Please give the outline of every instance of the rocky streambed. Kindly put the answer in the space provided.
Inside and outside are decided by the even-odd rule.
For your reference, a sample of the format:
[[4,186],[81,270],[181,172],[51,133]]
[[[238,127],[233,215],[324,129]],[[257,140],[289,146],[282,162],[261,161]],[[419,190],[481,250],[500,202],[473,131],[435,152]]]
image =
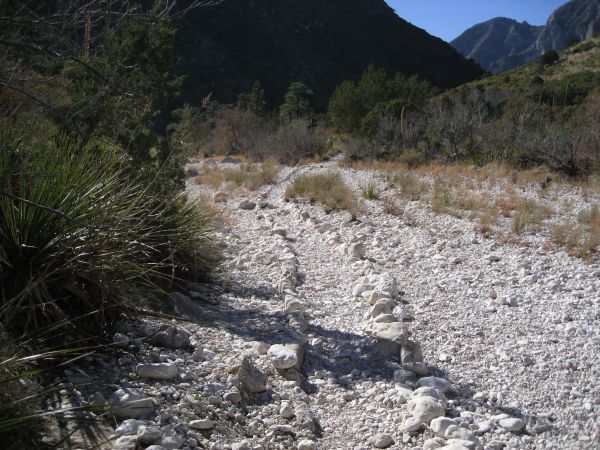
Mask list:
[[[417,224],[384,213],[381,202],[365,201],[366,213],[354,221],[345,211],[327,214],[317,205],[283,201],[283,192],[294,174],[330,170],[332,162],[282,170],[278,184],[253,194],[236,193],[220,194],[226,225],[220,233],[226,245],[223,281],[218,285],[191,285],[188,291],[171,293],[171,315],[181,319],[159,318],[121,323],[112,356],[88,358],[66,373],[61,408],[71,405],[97,405],[109,419],[99,439],[78,431],[74,446],[84,447],[94,440],[103,448],[160,450],[165,449],[399,449],[598,449],[600,394],[600,267],[556,252],[481,237],[466,221],[414,206]],[[67,412],[62,419],[66,432],[80,428],[82,422],[101,413]],[[340,169],[347,182],[357,191],[374,177],[372,173]],[[191,197],[216,193],[189,180],[188,191]],[[64,440],[49,436],[60,448]],[[98,390],[96,380],[109,380]]]

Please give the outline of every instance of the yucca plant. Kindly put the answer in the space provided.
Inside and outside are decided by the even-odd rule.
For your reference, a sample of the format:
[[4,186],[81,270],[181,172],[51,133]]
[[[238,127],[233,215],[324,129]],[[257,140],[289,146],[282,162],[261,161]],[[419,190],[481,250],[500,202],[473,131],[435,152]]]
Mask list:
[[190,203],[179,193],[159,195],[161,191],[132,177],[121,159],[122,152],[98,143],[82,148],[77,142],[47,123],[30,129],[26,125],[10,126],[0,123],[0,438],[11,448],[23,448],[30,445],[33,436],[19,433],[40,422],[46,414],[39,401],[53,391],[47,385],[33,393],[30,388],[55,367],[94,349],[81,340],[66,342],[62,337],[68,328],[76,336],[89,336],[96,340],[122,312],[131,311],[148,292],[165,289],[169,284],[208,277],[218,260],[219,250],[212,236],[215,215],[203,204]]
[[0,322],[10,331],[24,332],[78,317],[79,324],[102,330],[141,290],[185,277],[197,278],[209,274],[217,258],[216,249],[211,244],[212,216],[208,210],[186,202],[182,196],[174,194],[167,198],[156,198],[149,189],[129,177],[121,169],[117,153],[98,147],[80,149],[70,138],[51,129],[48,137],[39,134],[32,136],[15,135],[13,130],[3,130],[0,139],[0,315]]

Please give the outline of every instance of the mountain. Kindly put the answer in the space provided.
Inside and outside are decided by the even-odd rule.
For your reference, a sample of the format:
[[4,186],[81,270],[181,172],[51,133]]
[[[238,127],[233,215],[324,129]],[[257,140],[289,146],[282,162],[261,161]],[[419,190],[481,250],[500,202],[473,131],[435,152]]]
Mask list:
[[550,64],[542,64],[538,61],[534,61],[505,72],[480,79],[446,92],[441,95],[452,95],[458,92],[463,94],[471,92],[483,93],[489,101],[495,104],[502,103],[511,98],[524,98],[529,97],[532,102],[537,103],[543,101],[559,107],[579,103],[593,90],[600,86],[600,36],[571,46],[559,53],[559,59]]
[[587,40],[593,37],[596,33],[600,32],[600,0],[573,0],[555,11],[550,17],[544,30],[534,45],[540,54],[551,50],[563,50],[570,42]]
[[544,31],[544,27],[531,25],[526,22],[520,23],[514,20],[506,18],[496,18],[477,25],[466,31],[451,43],[453,47],[466,57],[474,59],[486,70],[494,73],[506,70],[526,62],[532,45]]
[[548,20],[546,25],[540,27],[531,25],[526,22],[520,23],[514,20],[505,18],[497,18],[474,26],[452,41],[451,45],[467,58],[472,58],[476,61],[485,69],[494,73],[506,71],[531,61],[550,50],[564,50],[572,41],[582,41],[592,38],[600,29],[600,0],[572,0],[555,11]]
[[329,96],[340,82],[347,79],[357,79],[369,64],[386,69],[390,75],[399,71],[407,75],[416,74],[441,88],[449,88],[481,77],[484,72],[476,63],[467,60],[448,44],[403,20],[382,0],[224,0],[213,6],[195,9],[173,24],[177,30],[176,49],[181,60],[179,71],[187,76],[182,91],[182,101],[198,104],[204,96],[212,92],[213,98],[223,102],[234,102],[239,93],[249,91],[254,80],[261,80],[269,105],[280,105],[286,89],[292,81],[302,81],[314,91],[313,105],[322,111],[326,108]]

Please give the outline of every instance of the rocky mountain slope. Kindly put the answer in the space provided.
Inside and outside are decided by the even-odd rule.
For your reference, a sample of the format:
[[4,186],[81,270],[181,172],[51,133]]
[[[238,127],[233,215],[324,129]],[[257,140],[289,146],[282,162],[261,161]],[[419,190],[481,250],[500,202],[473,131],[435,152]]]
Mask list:
[[474,26],[452,41],[452,45],[467,58],[471,58],[478,62],[484,69],[494,73],[504,71],[521,64],[533,57],[532,42],[536,42],[545,27],[533,26],[526,22],[520,23],[514,20],[506,18],[496,18]]
[[498,18],[476,25],[451,42],[456,49],[466,57],[474,59],[485,69],[495,73],[512,69],[530,61],[550,50],[563,50],[570,43],[576,40],[581,41],[592,38],[600,29],[600,0],[573,0],[556,10],[548,20],[544,27],[537,27],[504,18]]
[[541,65],[536,62],[528,63],[501,74],[497,74],[469,83],[458,88],[458,90],[483,90],[489,93],[489,100],[495,103],[503,101],[510,97],[531,95],[535,90],[534,80],[542,80],[543,86],[542,93],[561,93],[564,101],[566,93],[576,94],[584,96],[592,89],[597,87],[600,74],[600,38],[594,38],[573,46],[559,53],[559,59],[552,64],[546,65]]
[[[467,219],[433,214],[419,201],[407,203],[405,214],[415,217],[412,222],[384,212],[381,201],[368,200],[359,221],[351,221],[348,212],[326,213],[317,204],[285,203],[283,194],[294,175],[338,170],[358,195],[364,183],[375,182],[382,195],[396,195],[396,190],[373,171],[341,169],[333,162],[282,169],[277,184],[256,193],[236,191],[220,197],[226,223],[221,236],[227,246],[223,284],[190,286],[189,292],[172,294],[174,320],[162,319],[123,323],[112,354],[82,360],[66,371],[63,408],[81,401],[107,407],[119,427],[105,429],[106,444],[97,448],[161,450],[165,449],[298,450],[337,449],[369,450],[374,448],[467,450],[480,449],[593,449],[600,438],[597,419],[600,367],[597,351],[600,268],[597,262],[588,264],[555,250],[544,250],[536,234],[528,244],[481,237]],[[570,214],[599,200],[596,196],[558,187],[547,192],[549,204],[555,194],[570,202]],[[65,435],[81,448],[91,448],[84,435],[72,432],[77,423],[91,423],[76,412],[64,416]],[[189,179],[189,196],[212,195],[216,192]],[[502,195],[503,184],[487,187],[491,195]],[[194,165],[198,168],[216,163],[206,159]],[[534,185],[522,191],[535,197]],[[109,381],[100,389],[97,384],[104,376]]]
[[479,77],[484,73],[478,65],[465,59],[448,44],[403,20],[382,0],[224,0],[213,7],[199,8],[174,24],[177,29],[177,50],[181,59],[180,71],[187,76],[183,89],[183,100],[196,104],[211,91],[215,99],[225,102],[234,101],[239,93],[249,91],[254,80],[260,80],[266,90],[267,99],[273,107],[281,104],[284,92],[291,82],[302,81],[315,91],[314,105],[323,111],[335,86],[345,79],[357,79],[370,63],[385,69],[391,74],[400,71],[407,75],[417,74],[442,88],[452,87]]

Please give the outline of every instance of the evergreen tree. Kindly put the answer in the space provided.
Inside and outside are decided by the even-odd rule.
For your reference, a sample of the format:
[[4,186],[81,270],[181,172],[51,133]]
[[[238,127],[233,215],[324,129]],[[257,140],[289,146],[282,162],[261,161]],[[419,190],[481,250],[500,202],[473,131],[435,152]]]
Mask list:
[[372,134],[382,116],[393,116],[400,119],[407,108],[420,108],[431,95],[431,88],[428,82],[419,80],[416,76],[406,77],[399,73],[390,80],[383,69],[375,69],[371,64],[365,71],[358,82],[345,81],[338,86],[330,99],[328,111],[330,117],[334,123],[341,131],[350,132],[360,131],[366,135]]
[[336,88],[329,101],[328,114],[335,125],[342,131],[348,132],[353,130],[357,130],[360,126],[361,119],[365,116],[368,111],[360,98],[358,86],[354,83],[350,81],[344,81]]
[[259,80],[254,82],[252,89],[249,93],[243,93],[238,96],[238,108],[246,111],[250,111],[260,116],[264,115],[266,111],[266,103],[264,97],[264,91]]
[[315,94],[303,82],[294,82],[289,86],[284,98],[284,102],[280,108],[280,118],[283,120],[291,120],[301,118],[306,118],[312,116],[314,112],[310,105],[310,98]]

